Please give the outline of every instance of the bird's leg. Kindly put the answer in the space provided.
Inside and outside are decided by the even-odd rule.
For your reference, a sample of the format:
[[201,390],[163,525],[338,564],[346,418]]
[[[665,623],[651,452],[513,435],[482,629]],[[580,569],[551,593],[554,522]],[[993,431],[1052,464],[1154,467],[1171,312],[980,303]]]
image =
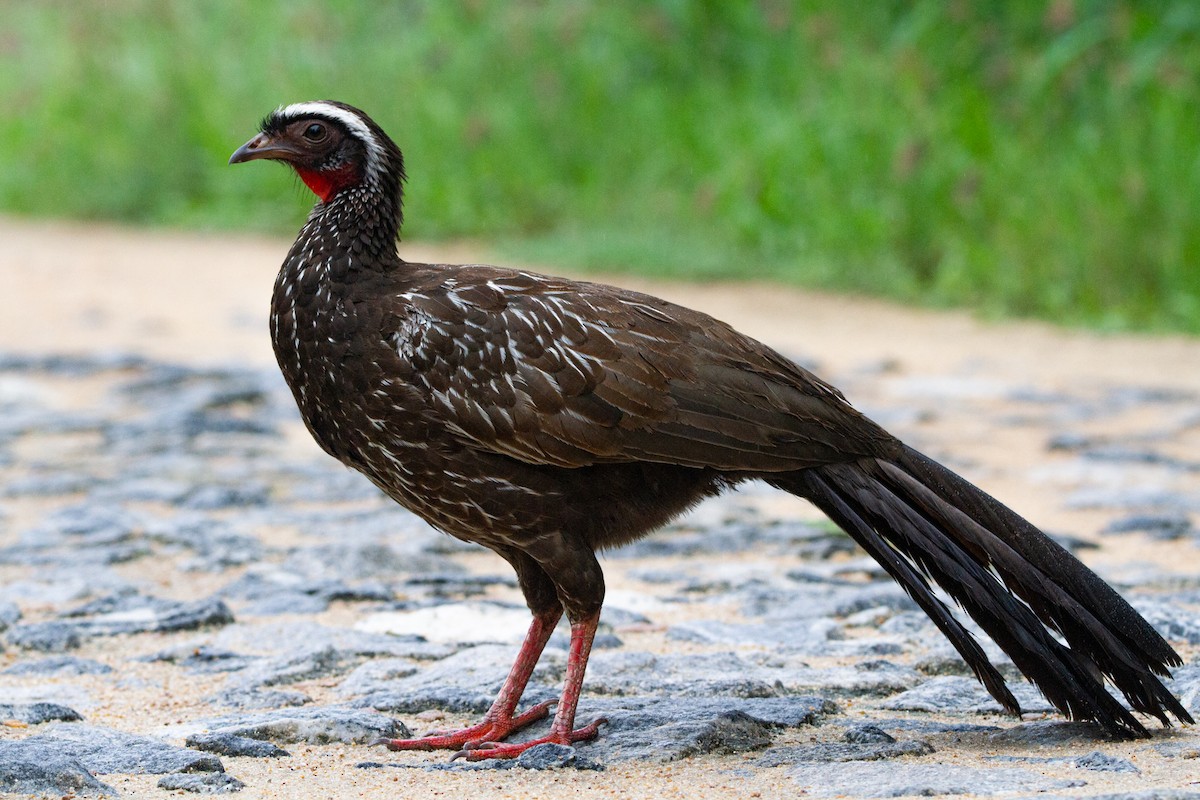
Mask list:
[[452,758],[464,757],[470,760],[481,760],[491,758],[514,758],[535,745],[546,743],[569,745],[576,742],[590,740],[596,736],[600,725],[607,721],[600,718],[579,729],[574,728],[576,710],[591,648],[599,620],[599,611],[593,614],[572,622],[570,646],[565,681],[560,701],[548,735],[534,740],[511,744],[502,744],[492,739],[469,743]]
[[[560,605],[535,614],[512,668],[493,704],[479,724],[462,730],[434,734],[412,739],[379,739],[375,743],[384,745],[391,750],[467,749],[502,739],[510,734],[546,717],[556,701],[545,701],[518,715],[514,713],[536,664],[562,613]],[[572,631],[572,654],[574,651],[574,625]],[[578,692],[577,686],[574,693],[577,700]]]

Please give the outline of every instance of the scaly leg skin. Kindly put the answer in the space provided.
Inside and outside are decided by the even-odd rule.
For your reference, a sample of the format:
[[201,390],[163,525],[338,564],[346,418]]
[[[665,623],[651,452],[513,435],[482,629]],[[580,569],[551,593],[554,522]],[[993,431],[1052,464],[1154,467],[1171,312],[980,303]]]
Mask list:
[[558,701],[542,702],[519,715],[513,716],[527,683],[561,615],[561,610],[541,615],[535,615],[512,668],[492,706],[478,725],[452,732],[431,734],[424,737],[411,739],[378,739],[372,744],[382,744],[391,750],[468,749],[499,740],[547,716],[551,707]]
[[606,722],[602,717],[579,729],[574,729],[575,714],[586,667],[599,618],[599,613],[572,623],[570,647],[566,675],[561,699],[550,732],[547,736],[525,742],[510,744],[502,744],[492,739],[470,742],[452,756],[452,760],[462,757],[472,761],[494,758],[514,758],[535,745],[549,743],[567,745],[595,738],[600,725]]

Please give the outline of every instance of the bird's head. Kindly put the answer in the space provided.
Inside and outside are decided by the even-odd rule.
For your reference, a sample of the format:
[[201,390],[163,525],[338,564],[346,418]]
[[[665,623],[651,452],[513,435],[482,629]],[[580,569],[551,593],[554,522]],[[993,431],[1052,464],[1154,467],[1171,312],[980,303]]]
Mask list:
[[359,187],[375,191],[395,200],[399,211],[400,185],[404,178],[403,158],[400,150],[384,131],[361,110],[336,101],[311,101],[280,107],[262,121],[259,133],[235,151],[228,162],[234,164],[259,159],[277,160],[289,164],[309,188],[324,202],[328,202],[345,189]]

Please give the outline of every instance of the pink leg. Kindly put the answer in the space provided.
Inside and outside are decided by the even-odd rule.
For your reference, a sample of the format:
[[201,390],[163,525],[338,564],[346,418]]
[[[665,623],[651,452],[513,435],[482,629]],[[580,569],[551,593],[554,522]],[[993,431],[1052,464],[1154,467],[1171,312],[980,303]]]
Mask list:
[[601,718],[580,729],[574,729],[576,710],[591,648],[599,618],[598,614],[573,623],[571,627],[571,641],[566,674],[562,695],[548,736],[526,742],[511,744],[500,744],[493,738],[469,742],[451,758],[465,757],[470,760],[481,760],[491,758],[514,758],[536,744],[551,743],[567,745],[591,739],[597,735],[599,726],[607,720]]
[[513,666],[496,699],[480,724],[459,731],[433,734],[413,739],[378,739],[374,744],[383,744],[390,750],[419,750],[471,748],[486,742],[497,741],[547,716],[550,708],[557,701],[545,701],[514,717],[514,713],[537,662],[561,615],[561,610],[552,613],[534,617]]

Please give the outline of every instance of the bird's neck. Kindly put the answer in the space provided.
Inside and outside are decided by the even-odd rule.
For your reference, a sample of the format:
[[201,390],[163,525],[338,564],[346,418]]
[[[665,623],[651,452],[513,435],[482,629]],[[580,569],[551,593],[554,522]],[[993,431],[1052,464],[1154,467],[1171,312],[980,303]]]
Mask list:
[[396,271],[404,268],[396,249],[399,224],[398,202],[387,195],[350,186],[315,206],[278,273],[272,300],[270,327],[277,360],[311,431],[323,448],[341,458],[344,442],[323,421],[334,417],[341,401],[339,385],[329,379],[342,369],[346,342],[361,337],[366,318],[354,313],[355,297],[375,294],[381,286],[393,286]]
[[352,274],[390,269],[399,263],[397,244],[400,222],[400,197],[371,186],[354,186],[339,191],[327,200],[316,204],[301,231],[284,266],[299,270],[308,269],[336,279],[351,278]]

